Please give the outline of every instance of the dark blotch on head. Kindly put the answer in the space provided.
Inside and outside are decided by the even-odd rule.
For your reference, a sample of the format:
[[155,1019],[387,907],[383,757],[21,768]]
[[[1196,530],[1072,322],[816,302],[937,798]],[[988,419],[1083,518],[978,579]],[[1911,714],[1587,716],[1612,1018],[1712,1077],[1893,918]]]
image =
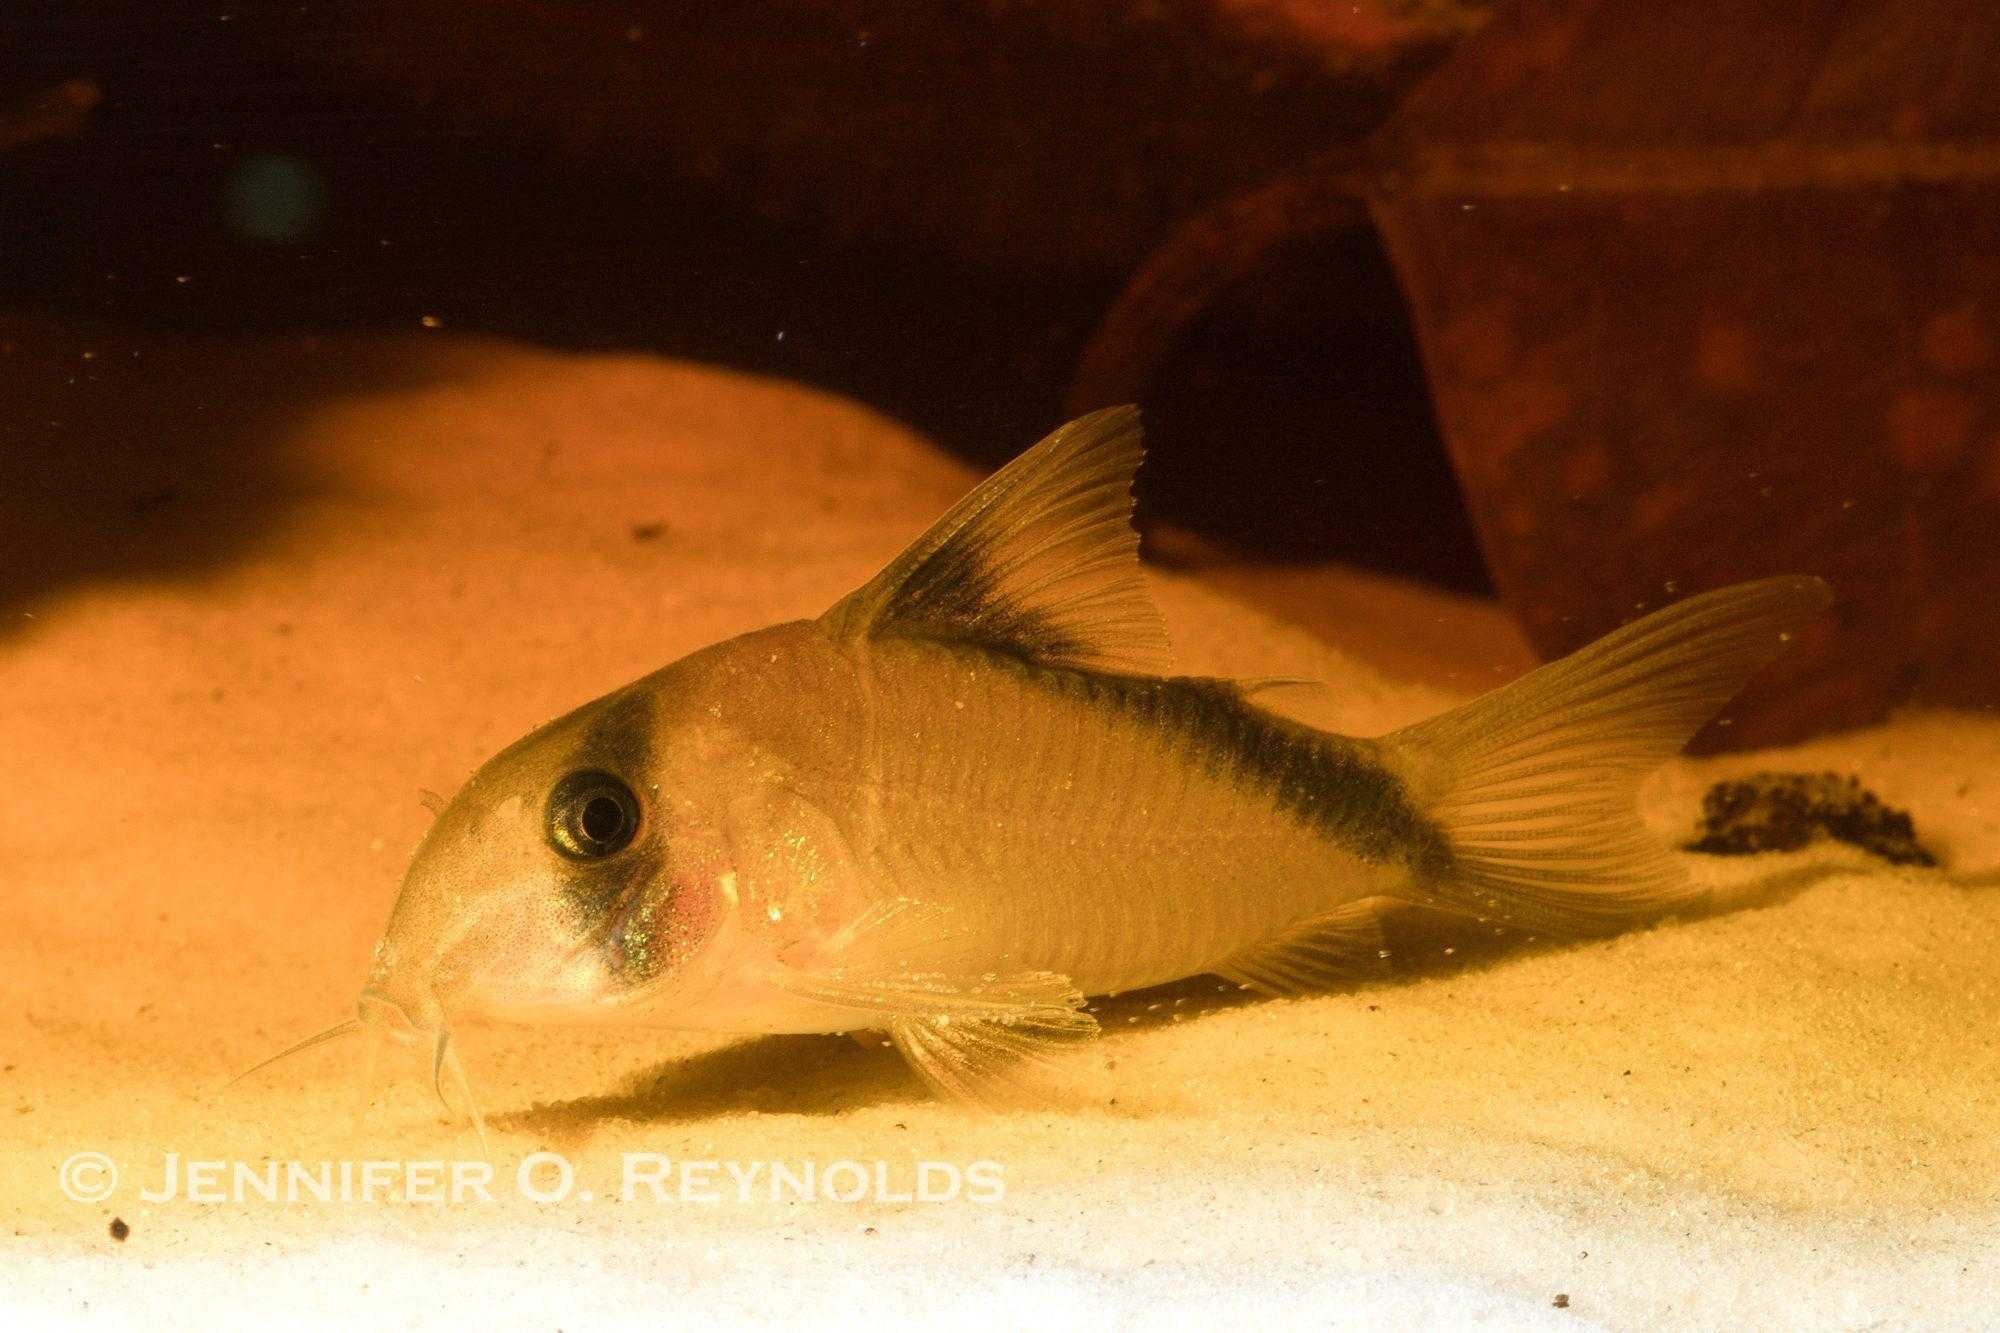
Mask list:
[[650,771],[655,707],[648,683],[643,681],[607,698],[586,727],[572,758],[571,769],[594,768],[623,776],[638,789],[643,789],[645,775]]
[[[633,985],[649,979],[660,966],[660,953],[651,938],[647,898],[659,892],[669,836],[648,779],[653,767],[654,698],[645,681],[610,697],[588,724],[571,758],[570,780],[581,781],[582,775],[615,776],[638,810],[639,828],[618,853],[593,857],[566,856],[562,890],[581,931],[595,938],[616,975]],[[573,813],[578,833],[598,839],[625,817],[614,792],[589,793]]]

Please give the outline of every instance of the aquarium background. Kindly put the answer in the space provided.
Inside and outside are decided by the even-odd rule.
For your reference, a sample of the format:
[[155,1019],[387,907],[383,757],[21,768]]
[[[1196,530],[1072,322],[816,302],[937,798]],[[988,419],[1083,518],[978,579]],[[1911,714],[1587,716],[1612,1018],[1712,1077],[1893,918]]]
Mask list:
[[[1158,1315],[1540,1326],[1967,1326],[1996,1294],[1995,981],[2000,658],[2000,21],[1983,5],[1237,0],[214,4],[21,1],[0,17],[0,751],[17,777],[0,822],[0,1188],[17,1220],[0,1309],[249,1311],[298,1291],[329,1325],[394,1312],[429,1321],[503,1296],[515,1323],[621,1322],[640,1309],[748,1323],[825,1315],[975,1320],[994,1302],[1033,1302],[1079,1324]],[[136,1193],[165,1151],[246,1160],[475,1155],[413,1063],[357,1118],[353,1052],[318,1050],[223,1094],[227,1075],[345,1013],[433,793],[539,721],[715,639],[820,609],[870,574],[979,477],[1079,410],[1137,400],[1149,427],[1137,522],[1185,670],[1326,682],[1299,706],[1311,722],[1374,735],[1497,684],[1675,597],[1768,572],[1827,576],[1837,607],[1646,795],[1656,836],[1691,843],[1717,781],[1828,773],[1911,821],[1929,868],[1828,836],[1740,858],[1688,854],[1719,910],[1613,941],[1561,947],[1405,923],[1395,978],[1303,1004],[1236,1004],[1199,987],[1107,1007],[1102,1100],[1072,1113],[973,1121],[852,1042],[484,1032],[467,1043],[501,1163],[555,1150],[597,1179],[629,1151],[736,1160],[987,1158],[1008,1166],[1008,1199],[995,1207],[691,1205],[643,1212],[509,1199],[490,1209],[148,1205]],[[126,1168],[120,1193],[79,1204],[54,1182],[87,1149]]]

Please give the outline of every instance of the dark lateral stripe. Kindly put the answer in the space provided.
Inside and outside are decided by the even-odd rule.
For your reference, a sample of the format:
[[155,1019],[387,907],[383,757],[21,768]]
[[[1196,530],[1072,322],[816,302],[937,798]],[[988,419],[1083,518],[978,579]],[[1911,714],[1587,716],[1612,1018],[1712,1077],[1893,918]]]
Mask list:
[[1276,807],[1360,858],[1374,862],[1403,861],[1426,878],[1443,873],[1451,859],[1445,835],[1413,805],[1401,780],[1381,766],[1357,743],[1257,709],[1229,681],[1190,677],[1160,678],[1124,676],[1041,666],[1001,655],[994,660],[1014,667],[1035,685],[1148,724],[1181,742],[1206,771],[1267,794]]

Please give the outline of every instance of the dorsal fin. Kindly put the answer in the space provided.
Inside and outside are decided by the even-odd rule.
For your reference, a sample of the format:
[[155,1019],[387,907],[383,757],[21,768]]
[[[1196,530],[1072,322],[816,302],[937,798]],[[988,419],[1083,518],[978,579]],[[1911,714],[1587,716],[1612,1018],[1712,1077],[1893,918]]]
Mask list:
[[1040,663],[1140,674],[1171,671],[1171,654],[1164,624],[1144,585],[1131,518],[1131,483],[1143,453],[1138,411],[1127,406],[1102,410],[1068,423],[986,480],[873,579],[829,610],[824,621],[842,635],[920,637],[971,643]]

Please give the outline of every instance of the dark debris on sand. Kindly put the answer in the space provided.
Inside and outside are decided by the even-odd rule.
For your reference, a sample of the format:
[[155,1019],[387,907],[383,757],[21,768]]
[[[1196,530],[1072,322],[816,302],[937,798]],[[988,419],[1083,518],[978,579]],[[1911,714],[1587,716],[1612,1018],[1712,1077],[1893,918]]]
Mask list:
[[1704,796],[1696,839],[1684,845],[1687,850],[1717,855],[1746,855],[1759,852],[1797,850],[1822,837],[1856,846],[1894,865],[1935,866],[1937,861],[1916,839],[1911,814],[1884,804],[1852,775],[1769,772],[1715,783]]

